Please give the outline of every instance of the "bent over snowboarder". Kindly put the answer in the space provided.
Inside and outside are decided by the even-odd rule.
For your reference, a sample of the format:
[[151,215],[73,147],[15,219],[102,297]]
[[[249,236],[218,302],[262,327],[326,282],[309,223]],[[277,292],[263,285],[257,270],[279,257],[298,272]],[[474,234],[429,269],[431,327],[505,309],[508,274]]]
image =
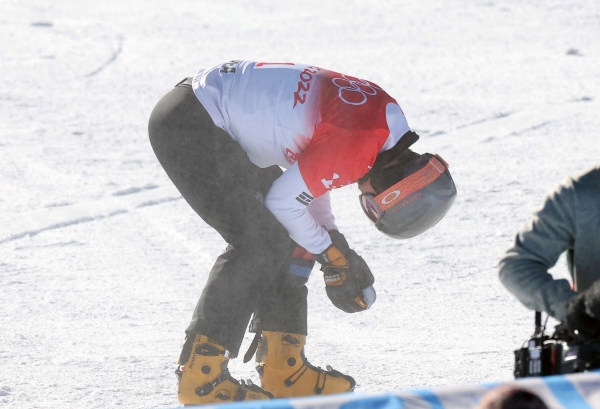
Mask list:
[[[434,226],[449,210],[457,192],[445,161],[437,155],[416,153],[408,148],[420,138],[410,129],[399,104],[375,83],[312,66],[292,63],[260,63],[248,61],[233,61],[200,71],[192,78],[185,78],[159,101],[149,119],[149,136],[155,154],[168,175],[193,210],[229,244],[213,266],[190,323],[176,372],[179,378],[178,399],[185,405],[350,392],[356,383],[352,377],[331,369],[323,370],[310,364],[303,352],[307,331],[307,281],[316,259],[321,264],[327,295],[334,305],[349,314],[369,309],[375,301],[374,278],[365,260],[353,251],[337,228],[331,211],[329,191],[359,181],[361,207],[379,230],[393,238],[411,238]],[[252,314],[251,330],[258,333],[247,359],[258,349],[256,359],[262,387],[234,379],[227,370],[228,359],[236,357]]]

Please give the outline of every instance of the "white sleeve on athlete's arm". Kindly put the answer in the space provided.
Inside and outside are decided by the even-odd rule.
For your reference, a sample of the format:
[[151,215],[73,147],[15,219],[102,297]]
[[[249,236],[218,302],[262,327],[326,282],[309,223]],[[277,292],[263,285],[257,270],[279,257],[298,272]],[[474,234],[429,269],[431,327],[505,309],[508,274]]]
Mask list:
[[327,230],[338,230],[338,229],[335,223],[335,219],[331,210],[330,195],[329,191],[324,194],[316,198],[312,201],[308,207],[309,212],[317,222],[317,223],[323,227]]
[[306,185],[296,162],[274,182],[265,199],[265,205],[287,230],[294,241],[311,253],[318,254],[326,250],[332,244],[329,234],[313,216],[307,208],[315,199]]

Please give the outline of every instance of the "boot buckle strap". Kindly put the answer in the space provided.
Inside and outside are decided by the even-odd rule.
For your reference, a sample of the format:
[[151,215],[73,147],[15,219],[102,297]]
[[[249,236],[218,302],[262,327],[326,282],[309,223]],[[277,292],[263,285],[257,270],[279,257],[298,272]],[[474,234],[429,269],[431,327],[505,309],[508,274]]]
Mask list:
[[305,372],[309,369],[305,362],[301,367],[284,380],[284,386],[289,387],[293,385],[303,376]]
[[207,395],[211,393],[214,389],[213,385],[209,382],[207,382],[207,383],[197,388],[196,388],[195,392],[198,396],[202,397]]
[[207,383],[197,388],[196,387],[195,393],[199,396],[204,396],[209,394],[213,391],[215,387],[224,382],[225,379],[221,379],[221,377],[225,374],[221,373],[216,379],[211,382],[207,382]]
[[232,358],[232,353],[228,350],[220,350],[219,348],[209,345],[205,344],[201,344],[196,347],[195,352],[200,355],[207,356],[216,356],[223,355],[227,359]]

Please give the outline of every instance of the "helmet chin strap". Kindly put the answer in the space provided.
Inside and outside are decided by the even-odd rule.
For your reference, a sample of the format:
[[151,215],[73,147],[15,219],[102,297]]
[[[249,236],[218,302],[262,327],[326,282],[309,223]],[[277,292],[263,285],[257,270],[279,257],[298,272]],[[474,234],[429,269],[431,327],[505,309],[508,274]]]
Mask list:
[[398,157],[419,139],[419,135],[412,131],[409,131],[402,136],[395,146],[388,150],[379,154],[373,166],[363,177],[359,178],[358,183],[363,183],[370,178],[372,174],[382,168],[390,162]]

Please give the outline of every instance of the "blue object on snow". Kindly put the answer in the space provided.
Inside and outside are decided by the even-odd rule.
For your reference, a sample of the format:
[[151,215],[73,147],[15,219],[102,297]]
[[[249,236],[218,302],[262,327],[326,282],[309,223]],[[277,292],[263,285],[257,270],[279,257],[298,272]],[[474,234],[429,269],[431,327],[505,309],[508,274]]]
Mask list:
[[403,390],[378,394],[370,394],[352,393],[288,399],[278,399],[267,401],[258,401],[254,402],[196,406],[197,408],[232,409],[414,409],[470,409],[475,407],[486,393],[498,386],[505,385],[512,385],[523,388],[535,393],[553,409],[585,409],[600,408],[600,371],[591,371],[582,373],[533,378],[521,378],[514,381],[503,383],[490,383],[466,386],[443,387],[427,389]]

